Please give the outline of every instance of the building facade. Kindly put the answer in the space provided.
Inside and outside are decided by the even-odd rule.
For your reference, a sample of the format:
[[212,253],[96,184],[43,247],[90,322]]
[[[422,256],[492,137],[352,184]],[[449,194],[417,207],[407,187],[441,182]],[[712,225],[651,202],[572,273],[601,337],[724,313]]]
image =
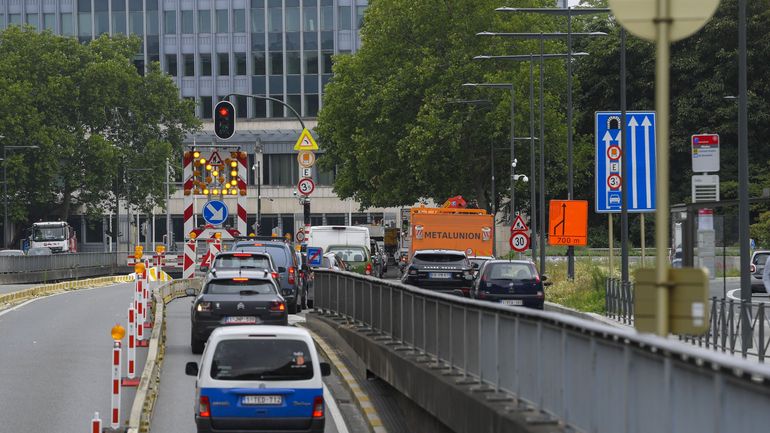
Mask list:
[[[333,56],[355,52],[360,46],[360,30],[368,0],[0,0],[0,28],[25,24],[57,34],[77,37],[83,44],[103,34],[134,34],[143,38],[142,50],[133,60],[141,73],[150,62],[156,62],[177,84],[181,97],[196,101],[196,115],[204,121],[203,131],[185,138],[185,148],[225,145],[248,153],[248,209],[250,231],[257,228],[257,207],[260,211],[259,234],[296,232],[302,225],[302,208],[294,192],[299,173],[293,146],[302,131],[301,125],[292,112],[280,103],[246,96],[232,96],[228,98],[236,108],[237,133],[225,143],[218,143],[213,134],[211,118],[214,104],[232,94],[269,96],[291,106],[311,130],[316,124],[316,115],[323,105],[323,89],[331,77]],[[357,202],[338,199],[332,191],[334,171],[325,172],[313,167],[313,178],[318,186],[311,197],[311,224],[354,224],[377,223],[398,224],[398,209],[369,209],[362,213]],[[120,210],[120,249],[128,248],[138,240],[143,243],[163,242],[166,234],[166,213],[158,207],[156,215],[135,215],[123,205]],[[114,248],[114,240],[105,236],[113,218],[93,222],[77,216],[70,221],[77,231],[82,246],[87,250]],[[183,195],[177,186],[177,192],[171,195],[168,206],[174,239],[180,243],[183,238]],[[200,219],[200,210],[207,197],[197,197],[196,218]]]

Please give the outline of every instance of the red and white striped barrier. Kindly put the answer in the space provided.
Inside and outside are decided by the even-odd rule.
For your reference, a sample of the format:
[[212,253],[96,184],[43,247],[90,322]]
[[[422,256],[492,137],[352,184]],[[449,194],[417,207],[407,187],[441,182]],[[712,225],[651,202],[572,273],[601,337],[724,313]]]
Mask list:
[[139,385],[139,380],[136,376],[136,331],[137,333],[136,320],[137,316],[133,304],[131,304],[128,309],[128,330],[127,367],[127,377],[124,377],[122,381],[122,386],[129,387],[135,387]]
[[121,393],[120,381],[121,379],[121,345],[120,341],[115,341],[113,348],[112,377],[111,413],[110,421],[112,429],[117,429],[120,425],[120,415]]
[[149,300],[150,290],[149,273],[150,263],[147,259],[145,271],[143,275],[144,279],[142,295],[142,300],[144,304],[144,307],[142,316],[142,320],[136,323],[139,324],[145,329],[152,329],[152,323],[148,321],[150,305],[151,304]]
[[144,294],[145,290],[144,288],[145,284],[144,275],[137,275],[136,282],[135,302],[136,304],[136,331],[137,347],[149,347],[149,341],[145,339],[144,332],[144,326],[141,325],[144,323],[144,313],[145,309]]
[[91,421],[90,433],[102,433],[102,422],[100,418],[99,417],[99,413],[95,411],[94,417]]
[[191,240],[186,242],[184,248],[183,273],[183,278],[185,279],[194,278],[195,274],[196,250],[196,240]]

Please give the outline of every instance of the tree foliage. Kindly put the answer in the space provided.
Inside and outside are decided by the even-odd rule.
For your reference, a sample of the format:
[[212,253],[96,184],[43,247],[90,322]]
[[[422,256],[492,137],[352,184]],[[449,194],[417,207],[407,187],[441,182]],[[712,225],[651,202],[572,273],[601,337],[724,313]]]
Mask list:
[[[194,115],[192,102],[180,99],[175,84],[154,63],[143,77],[133,64],[135,53],[139,52],[141,41],[135,37],[102,37],[88,44],[79,44],[77,39],[57,36],[47,32],[39,33],[30,28],[12,26],[0,34],[0,95],[0,133],[3,146],[39,146],[35,149],[9,150],[6,163],[11,219],[20,223],[55,216],[65,219],[81,206],[90,214],[103,214],[115,208],[115,194],[144,209],[162,203],[164,184],[165,160],[177,161],[182,137],[200,126]],[[152,172],[134,171],[141,168]]]

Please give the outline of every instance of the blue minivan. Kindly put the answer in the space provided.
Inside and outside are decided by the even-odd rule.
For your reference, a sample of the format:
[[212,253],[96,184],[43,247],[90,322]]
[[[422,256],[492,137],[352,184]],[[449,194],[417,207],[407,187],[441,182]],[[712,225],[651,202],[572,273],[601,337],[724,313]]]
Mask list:
[[201,359],[200,367],[194,361],[186,364],[186,374],[196,377],[195,417],[198,433],[283,431],[301,433],[320,433],[324,431],[325,421],[325,411],[322,377],[330,374],[330,365],[320,361],[311,337],[306,330],[294,327],[257,325],[217,328],[210,336]]

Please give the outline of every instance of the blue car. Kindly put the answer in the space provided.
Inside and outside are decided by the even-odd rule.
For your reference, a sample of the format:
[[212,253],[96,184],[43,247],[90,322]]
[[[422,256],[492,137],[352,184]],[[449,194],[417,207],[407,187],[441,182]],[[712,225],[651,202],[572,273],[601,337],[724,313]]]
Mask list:
[[511,306],[521,306],[538,309],[543,309],[545,296],[543,287],[550,285],[545,275],[540,276],[532,262],[524,260],[491,260],[484,263],[479,270],[471,291],[471,297],[476,299],[489,301]]
[[322,377],[330,374],[330,364],[321,362],[309,333],[301,328],[278,326],[238,326],[216,329],[211,335],[202,356],[200,367],[194,361],[186,364],[186,374],[197,377],[195,389],[195,419],[198,433],[235,432],[239,433],[284,431],[298,433],[320,433],[324,431],[325,421],[325,410]]

